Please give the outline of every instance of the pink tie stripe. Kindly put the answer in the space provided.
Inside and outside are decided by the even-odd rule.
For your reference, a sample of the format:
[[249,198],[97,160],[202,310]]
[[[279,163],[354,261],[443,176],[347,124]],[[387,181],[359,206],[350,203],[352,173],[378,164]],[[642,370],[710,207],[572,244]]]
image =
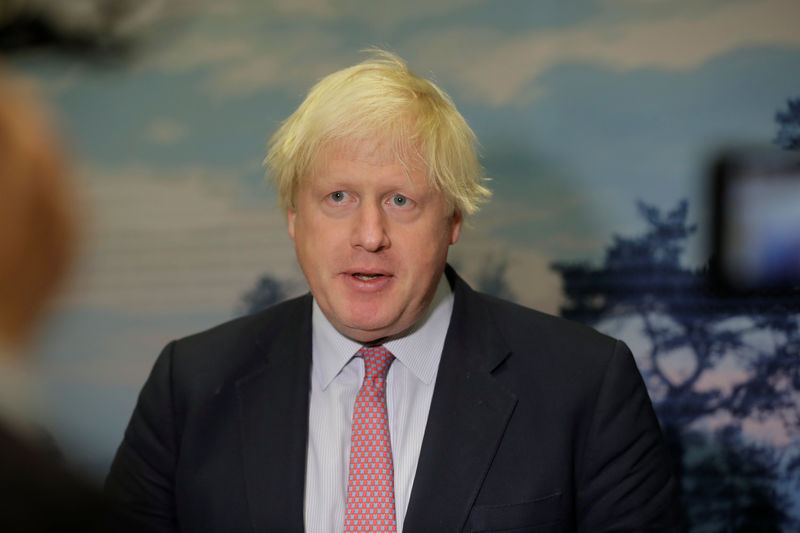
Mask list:
[[363,347],[356,355],[363,358],[365,366],[365,377],[355,401],[352,430],[347,498],[344,527],[345,533],[362,532],[396,532],[393,474],[393,464],[386,403],[386,375],[394,357],[390,352],[382,347]]

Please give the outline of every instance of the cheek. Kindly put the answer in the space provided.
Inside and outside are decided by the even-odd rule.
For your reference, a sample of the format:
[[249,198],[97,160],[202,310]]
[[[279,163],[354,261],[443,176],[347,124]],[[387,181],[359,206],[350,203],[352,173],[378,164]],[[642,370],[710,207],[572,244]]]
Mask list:
[[[296,248],[300,250],[306,260],[321,263],[331,259],[342,246],[342,229],[329,222],[321,223],[301,217],[297,217],[294,224],[294,237]],[[314,263],[307,266],[314,267]]]

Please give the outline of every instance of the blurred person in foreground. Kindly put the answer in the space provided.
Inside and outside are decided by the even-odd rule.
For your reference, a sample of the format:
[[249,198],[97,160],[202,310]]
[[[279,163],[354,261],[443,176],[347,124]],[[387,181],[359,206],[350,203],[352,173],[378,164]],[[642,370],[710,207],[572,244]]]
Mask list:
[[476,153],[474,135],[443,90],[413,74],[399,57],[377,50],[371,59],[323,78],[271,139],[267,158],[310,294],[169,344],[158,359],[142,391],[105,485],[119,509],[121,525],[131,531],[186,532],[302,531],[337,532],[363,531],[420,532],[475,531],[678,531],[682,526],[676,479],[644,385],[627,346],[593,330],[473,291],[446,262],[449,247],[457,242],[464,218],[489,196]]
[[70,198],[64,158],[45,114],[35,96],[33,86],[10,76],[0,64],[0,531],[20,532],[61,531],[102,531],[103,509],[99,493],[67,468],[40,426],[41,418],[36,376],[31,363],[31,351],[37,331],[70,266],[75,250],[75,216]]

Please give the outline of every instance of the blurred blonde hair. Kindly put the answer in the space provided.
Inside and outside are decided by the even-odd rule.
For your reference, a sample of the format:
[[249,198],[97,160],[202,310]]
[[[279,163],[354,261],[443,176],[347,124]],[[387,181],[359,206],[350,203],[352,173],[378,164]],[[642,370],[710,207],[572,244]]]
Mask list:
[[447,94],[430,81],[416,76],[398,55],[378,49],[370,49],[371,57],[362,63],[330,74],[316,84],[299,107],[280,127],[268,143],[268,153],[265,162],[277,187],[280,205],[285,210],[296,208],[296,200],[301,180],[305,179],[321,150],[332,144],[346,145],[379,139],[388,142],[400,164],[409,169],[419,158],[426,166],[431,186],[442,192],[453,208],[466,215],[474,212],[492,194],[483,184],[486,180],[478,160],[476,149],[476,137]]
[[67,179],[64,155],[31,84],[12,78],[0,65],[0,341],[10,345],[23,345],[30,341],[34,329],[65,275],[74,253],[75,241],[75,222]]

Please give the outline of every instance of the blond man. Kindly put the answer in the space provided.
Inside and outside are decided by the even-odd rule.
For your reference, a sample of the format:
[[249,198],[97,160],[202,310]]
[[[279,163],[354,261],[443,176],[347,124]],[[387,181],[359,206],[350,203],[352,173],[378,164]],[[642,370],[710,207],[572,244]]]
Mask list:
[[415,75],[399,57],[377,50],[369,60],[323,78],[272,138],[267,159],[310,294],[170,344],[159,358],[143,390],[107,481],[107,490],[119,503],[121,523],[131,531],[433,531],[668,531],[680,527],[676,488],[656,419],[630,352],[623,344],[584,327],[472,291],[446,263],[449,247],[457,243],[463,222],[489,196],[475,151],[475,136],[443,90]]

